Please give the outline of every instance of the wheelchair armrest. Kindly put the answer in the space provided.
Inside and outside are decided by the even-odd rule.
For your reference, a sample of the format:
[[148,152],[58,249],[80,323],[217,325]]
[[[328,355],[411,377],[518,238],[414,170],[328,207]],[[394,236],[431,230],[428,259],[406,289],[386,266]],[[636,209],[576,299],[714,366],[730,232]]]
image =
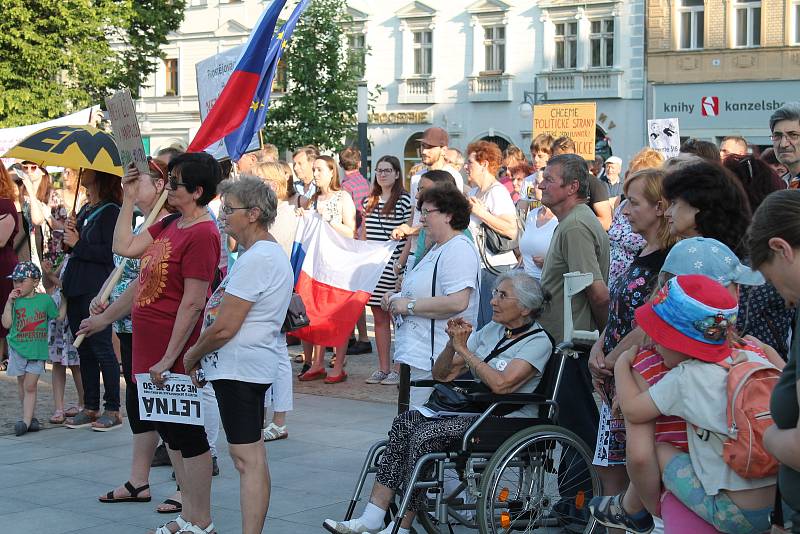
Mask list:
[[414,380],[410,381],[410,386],[415,387],[432,387],[438,384],[451,384],[460,387],[467,388],[476,384],[476,381],[470,380],[454,380],[450,382],[443,382],[432,379],[421,379],[419,380]]
[[468,395],[474,401],[496,404],[543,404],[550,401],[543,395],[532,393],[513,393],[501,395],[489,392],[475,392]]

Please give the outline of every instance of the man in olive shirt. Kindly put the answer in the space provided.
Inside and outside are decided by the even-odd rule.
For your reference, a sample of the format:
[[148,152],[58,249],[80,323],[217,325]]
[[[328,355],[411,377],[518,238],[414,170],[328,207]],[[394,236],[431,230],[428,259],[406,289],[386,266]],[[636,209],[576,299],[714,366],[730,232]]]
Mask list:
[[[545,259],[541,281],[542,287],[552,295],[552,302],[540,319],[541,324],[557,343],[563,340],[564,273],[575,272],[592,273],[594,282],[572,299],[573,324],[576,330],[603,330],[607,321],[609,297],[606,281],[608,277],[610,257],[608,236],[593,212],[584,202],[588,191],[589,170],[583,158],[574,154],[563,154],[550,159],[539,187],[542,191],[542,201],[555,215],[559,221]],[[599,419],[599,415],[592,394],[591,378],[588,369],[588,350],[580,359],[567,361],[558,398],[559,406],[559,423],[576,433],[594,450]]]

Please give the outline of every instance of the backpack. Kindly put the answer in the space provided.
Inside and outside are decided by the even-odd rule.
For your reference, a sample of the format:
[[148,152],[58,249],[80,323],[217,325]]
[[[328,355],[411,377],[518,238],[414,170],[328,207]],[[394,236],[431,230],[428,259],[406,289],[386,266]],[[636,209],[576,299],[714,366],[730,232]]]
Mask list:
[[733,365],[725,362],[718,363],[728,370],[727,383],[727,416],[728,436],[723,441],[723,460],[735,472],[743,478],[755,479],[773,476],[778,472],[778,460],[764,448],[763,439],[766,429],[774,424],[770,409],[770,399],[772,392],[780,377],[780,371],[769,362],[747,361]]

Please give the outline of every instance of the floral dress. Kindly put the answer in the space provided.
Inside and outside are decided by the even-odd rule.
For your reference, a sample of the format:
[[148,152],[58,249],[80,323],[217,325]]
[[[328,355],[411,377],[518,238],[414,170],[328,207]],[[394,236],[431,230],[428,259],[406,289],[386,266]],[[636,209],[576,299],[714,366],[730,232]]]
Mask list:
[[608,232],[610,243],[610,261],[608,287],[611,287],[614,282],[620,277],[624,275],[636,257],[646,245],[646,241],[638,234],[634,233],[627,218],[622,212],[622,207],[627,200],[616,209],[613,220]]
[[[50,262],[55,272],[62,272],[68,258],[64,251],[63,241],[65,224],[68,217],[68,211],[61,194],[58,190],[51,190],[48,206],[50,210],[51,220],[57,224],[43,225],[43,230],[47,230],[43,250],[42,259]],[[67,366],[74,366],[80,364],[77,348],[73,347],[74,337],[65,318],[64,320],[54,319],[50,321],[48,326],[49,356],[51,362]],[[59,287],[51,294],[58,307],[62,297]]]

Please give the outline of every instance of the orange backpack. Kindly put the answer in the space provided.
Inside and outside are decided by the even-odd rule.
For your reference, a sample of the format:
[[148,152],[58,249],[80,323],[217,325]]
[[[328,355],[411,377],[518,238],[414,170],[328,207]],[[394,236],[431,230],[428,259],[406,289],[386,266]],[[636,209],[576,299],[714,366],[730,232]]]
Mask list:
[[746,361],[734,365],[724,362],[718,363],[728,370],[727,385],[728,406],[727,411],[727,423],[729,436],[723,440],[723,458],[727,465],[743,478],[752,479],[764,478],[775,475],[778,470],[778,460],[765,449],[763,442],[764,433],[768,427],[774,424],[770,410],[770,399],[772,392],[780,377],[780,371],[767,361]]

